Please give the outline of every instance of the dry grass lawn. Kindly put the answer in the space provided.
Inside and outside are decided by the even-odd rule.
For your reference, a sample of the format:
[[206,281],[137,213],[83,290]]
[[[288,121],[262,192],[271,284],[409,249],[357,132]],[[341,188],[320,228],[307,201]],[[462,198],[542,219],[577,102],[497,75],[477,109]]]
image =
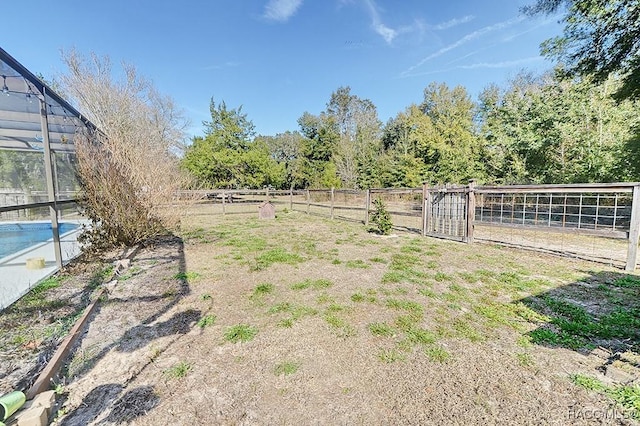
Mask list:
[[60,408],[58,424],[208,425],[213,424],[560,424],[635,424],[632,416],[640,412],[640,391],[637,385],[622,386],[601,372],[621,353],[638,353],[640,315],[639,278],[592,263],[483,244],[468,245],[407,234],[383,237],[368,232],[361,224],[322,219],[299,213],[280,213],[275,221],[260,221],[250,216],[191,216],[178,236],[138,251],[93,320],[59,381],[66,399]]

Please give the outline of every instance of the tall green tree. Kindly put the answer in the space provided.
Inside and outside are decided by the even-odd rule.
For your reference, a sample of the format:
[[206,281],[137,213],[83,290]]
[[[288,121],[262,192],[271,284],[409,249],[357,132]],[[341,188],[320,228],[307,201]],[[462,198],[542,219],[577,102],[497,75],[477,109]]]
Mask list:
[[251,140],[255,135],[255,127],[252,121],[248,119],[246,114],[242,112],[242,105],[236,109],[228,109],[224,100],[217,105],[212,97],[210,103],[210,107],[211,121],[203,121],[204,133],[207,139],[211,139],[219,148],[243,149],[247,149]]
[[510,81],[509,86],[505,89],[492,85],[486,88],[479,96],[478,118],[481,126],[480,133],[483,140],[483,158],[489,181],[500,184],[507,184],[536,182],[538,173],[532,170],[532,166],[538,164],[545,167],[544,153],[533,122],[538,119],[534,116],[532,106],[541,97],[542,83],[539,77],[523,72]]
[[324,113],[314,115],[306,112],[297,120],[304,138],[301,142],[300,157],[296,162],[295,169],[295,187],[313,187],[318,188],[341,187],[341,182],[337,174],[336,166],[332,159],[339,141],[339,135],[334,117]]
[[565,25],[563,35],[545,41],[541,46],[545,55],[559,60],[569,75],[590,75],[598,82],[604,82],[611,74],[622,76],[622,83],[615,93],[617,99],[640,98],[640,3],[636,0],[538,0],[522,10],[529,15],[550,14],[562,11],[563,15],[562,21]]
[[327,105],[326,116],[331,117],[339,138],[333,154],[333,160],[336,165],[338,173],[344,186],[350,188],[371,186],[376,181],[372,178],[375,174],[375,162],[381,151],[381,123],[378,118],[376,106],[369,100],[360,98],[356,95],[351,94],[350,86],[338,88],[332,95]]
[[464,183],[473,178],[481,178],[484,173],[484,167],[480,160],[481,144],[475,133],[474,117],[475,113],[475,105],[463,87],[457,86],[451,89],[444,83],[439,84],[431,83],[424,91],[424,99],[419,108],[428,120],[423,122],[417,129],[420,133],[419,138],[416,142],[418,154],[428,166],[428,179],[436,182],[443,183],[447,182]]
[[352,94],[349,86],[338,88],[331,96],[325,111],[316,116],[306,111],[298,120],[300,131],[304,137],[300,145],[300,157],[295,161],[297,173],[296,185],[310,186],[314,187],[326,185],[352,188],[378,186],[377,160],[381,154],[381,126],[375,105],[369,99],[362,99]]
[[277,134],[274,136],[258,136],[255,140],[265,143],[268,148],[270,156],[279,163],[283,165],[285,169],[285,179],[284,186],[287,188],[296,188],[301,187],[304,181],[305,165],[304,159],[302,152],[304,138],[298,131],[288,132]]
[[265,186],[273,186],[280,189],[286,182],[285,163],[280,163],[273,158],[267,144],[264,140],[257,139],[252,140],[254,133],[254,125],[241,110],[241,107],[237,109],[228,109],[223,100],[217,107],[212,98],[211,103],[211,121],[202,122],[205,128],[205,137],[194,137],[191,145],[186,150],[181,165],[197,179],[199,185],[214,188],[261,188]]
[[516,77],[505,90],[488,87],[481,95],[481,107],[482,135],[486,142],[484,147],[489,175],[498,183],[553,183],[604,182],[628,180],[634,175],[633,168],[626,164],[628,158],[632,158],[630,142],[633,137],[633,127],[640,122],[640,114],[636,102],[628,101],[615,102],[610,95],[619,89],[620,82],[613,77],[598,85],[589,77],[567,81],[557,74],[549,73],[538,78],[524,73]]
[[301,131],[305,139],[302,144],[301,149],[303,156],[312,161],[330,161],[338,143],[339,136],[334,118],[324,113],[318,115],[314,115],[306,112],[297,120]]
[[[476,106],[463,87],[457,86],[452,89],[443,83],[432,83],[424,89],[424,101],[419,105],[413,104],[386,124],[381,141],[387,154],[380,164],[384,171],[381,174],[385,186],[397,186],[392,182],[394,177],[405,186],[414,186],[424,180],[434,183],[464,183],[473,178],[484,178],[485,168],[482,162],[482,140],[477,136],[475,120]],[[396,172],[392,172],[393,167],[403,171],[404,178]]]
[[378,174],[378,185],[381,187],[400,187],[411,188],[421,186],[425,179],[428,170],[422,159],[409,154],[405,154],[397,151],[391,151],[380,157],[377,170]]

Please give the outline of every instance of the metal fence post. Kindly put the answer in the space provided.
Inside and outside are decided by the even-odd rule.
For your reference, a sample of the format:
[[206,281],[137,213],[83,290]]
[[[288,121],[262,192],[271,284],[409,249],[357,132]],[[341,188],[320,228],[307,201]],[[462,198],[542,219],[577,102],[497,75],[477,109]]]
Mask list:
[[625,271],[632,272],[635,270],[636,266],[638,246],[640,234],[640,185],[635,185],[633,189],[632,211],[630,223],[628,241],[629,241],[627,253],[627,259],[625,269]]
[[334,187],[331,187],[331,191],[330,194],[331,198],[330,217],[332,219],[334,219]]
[[306,202],[307,200],[306,213],[309,214],[310,212],[310,190],[308,189],[306,189]]
[[291,187],[290,190],[290,200],[289,198],[290,204],[290,211],[293,211],[293,187]]
[[370,189],[366,189],[365,200],[365,216],[364,223],[367,227],[369,224],[369,214],[371,199],[371,193]]
[[226,195],[225,191],[222,191],[222,211],[223,217],[225,214],[225,205]]
[[427,227],[427,209],[428,187],[428,183],[424,181],[422,189],[421,212],[421,232],[423,237],[427,236],[426,235]]
[[475,192],[476,181],[477,180],[473,179],[469,181],[467,196],[466,235],[466,242],[470,244],[474,242],[474,231],[475,211],[476,207]]

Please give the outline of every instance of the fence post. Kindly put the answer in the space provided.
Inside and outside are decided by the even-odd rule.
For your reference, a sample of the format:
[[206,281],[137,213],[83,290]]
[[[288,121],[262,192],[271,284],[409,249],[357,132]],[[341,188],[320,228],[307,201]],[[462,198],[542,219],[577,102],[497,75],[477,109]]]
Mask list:
[[222,214],[224,217],[225,213],[225,209],[226,195],[225,191],[222,191]]
[[306,202],[307,200],[306,213],[309,214],[310,212],[310,190],[308,189],[306,189]]
[[366,190],[365,199],[365,218],[364,222],[365,226],[369,226],[369,212],[371,200],[371,192],[369,188]]
[[426,236],[427,226],[427,209],[428,187],[428,183],[424,181],[422,191],[421,210],[422,216],[421,229],[421,233],[424,238]]
[[476,181],[477,180],[473,179],[469,181],[467,196],[466,235],[466,242],[470,244],[474,243],[474,232],[475,212],[476,206],[475,193]]
[[333,219],[334,219],[334,187],[331,187],[331,201],[330,214],[330,218]]
[[290,190],[290,211],[293,211],[293,187],[291,187]]
[[640,185],[635,185],[633,189],[632,210],[629,231],[629,241],[625,271],[632,272],[635,270],[637,258],[637,253],[640,234]]

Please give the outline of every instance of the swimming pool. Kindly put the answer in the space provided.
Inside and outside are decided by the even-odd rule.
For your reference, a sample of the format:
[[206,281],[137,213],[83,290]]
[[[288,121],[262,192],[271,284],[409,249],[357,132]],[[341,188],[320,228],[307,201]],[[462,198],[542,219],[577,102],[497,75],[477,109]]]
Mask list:
[[[52,233],[52,227],[51,223],[46,223],[36,222],[30,223],[27,222],[23,223],[10,223],[0,224],[0,258],[4,257],[53,238]],[[59,224],[59,231],[60,235],[64,234],[77,228],[79,225],[75,223],[63,222]]]

